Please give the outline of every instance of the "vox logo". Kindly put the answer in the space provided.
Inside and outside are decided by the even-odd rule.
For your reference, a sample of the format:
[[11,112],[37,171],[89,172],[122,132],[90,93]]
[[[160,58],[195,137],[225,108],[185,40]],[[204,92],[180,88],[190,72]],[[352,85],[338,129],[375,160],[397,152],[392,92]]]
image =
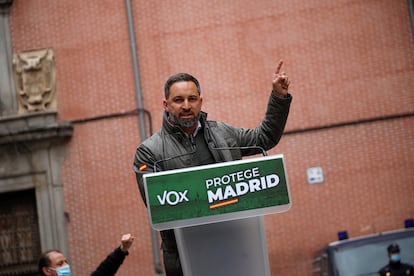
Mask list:
[[187,194],[188,190],[186,190],[182,192],[180,191],[164,191],[162,195],[157,195],[157,198],[159,202],[161,205],[165,205],[166,203],[169,205],[176,205],[180,203],[185,201],[189,201],[188,197],[187,199]]

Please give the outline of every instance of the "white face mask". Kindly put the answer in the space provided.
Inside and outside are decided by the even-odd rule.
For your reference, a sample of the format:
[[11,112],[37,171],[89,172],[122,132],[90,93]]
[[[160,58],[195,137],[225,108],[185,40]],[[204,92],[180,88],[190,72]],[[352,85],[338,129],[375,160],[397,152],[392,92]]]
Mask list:
[[54,268],[50,267],[48,268],[51,269],[55,271],[56,271],[57,275],[60,276],[71,276],[71,272],[69,264],[58,268]]

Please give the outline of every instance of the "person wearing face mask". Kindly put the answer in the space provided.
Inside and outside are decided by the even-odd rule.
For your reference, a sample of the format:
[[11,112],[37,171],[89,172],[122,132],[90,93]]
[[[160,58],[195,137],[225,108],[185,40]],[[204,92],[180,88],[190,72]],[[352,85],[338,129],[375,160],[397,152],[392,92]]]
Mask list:
[[401,258],[399,245],[395,243],[393,243],[388,246],[387,251],[388,251],[389,263],[378,271],[378,276],[403,276],[414,275],[414,268],[412,265],[404,263],[401,262]]
[[[110,276],[115,274],[123,262],[125,258],[128,254],[128,251],[134,241],[135,237],[130,234],[124,234],[121,239],[121,244],[102,261],[95,271],[90,274],[92,276]],[[52,249],[54,250],[49,250],[41,254],[38,264],[38,268],[41,275],[46,276],[71,276],[71,271],[70,266],[65,256],[58,250]]]

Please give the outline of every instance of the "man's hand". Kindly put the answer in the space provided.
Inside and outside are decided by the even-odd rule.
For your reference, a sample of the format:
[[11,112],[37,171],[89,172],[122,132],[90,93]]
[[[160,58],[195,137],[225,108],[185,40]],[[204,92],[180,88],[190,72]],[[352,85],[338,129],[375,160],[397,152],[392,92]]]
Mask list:
[[288,89],[290,82],[287,75],[286,76],[285,72],[280,73],[280,70],[283,64],[283,60],[280,60],[272,79],[273,89],[273,93],[277,96],[281,97],[285,97],[288,93]]
[[128,251],[132,244],[135,238],[135,237],[130,234],[124,234],[121,239],[121,244],[120,248],[122,251],[126,253]]

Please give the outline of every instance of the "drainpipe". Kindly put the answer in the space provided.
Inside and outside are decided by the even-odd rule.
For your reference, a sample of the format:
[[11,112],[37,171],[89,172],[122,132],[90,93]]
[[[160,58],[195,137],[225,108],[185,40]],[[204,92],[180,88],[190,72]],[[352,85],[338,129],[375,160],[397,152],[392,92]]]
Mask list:
[[[141,88],[139,74],[138,61],[136,47],[136,43],[133,20],[131,2],[130,0],[126,0],[126,9],[128,21],[128,25],[132,57],[133,65],[134,77],[136,94],[138,109],[138,114],[140,130],[141,142],[148,137],[147,136],[145,126],[145,118],[144,114],[145,110],[143,106]],[[160,259],[158,240],[157,236],[157,232],[150,227],[152,242],[153,247],[152,247],[154,259],[154,265],[155,271],[158,275],[162,275],[162,269]]]
[[130,0],[126,0],[126,4],[128,23],[129,34],[133,66],[136,95],[138,108],[138,112],[139,124],[140,128],[141,142],[147,138],[145,126],[145,121],[143,103],[141,89],[139,74],[138,61],[136,47],[136,43],[133,20],[131,4]]

